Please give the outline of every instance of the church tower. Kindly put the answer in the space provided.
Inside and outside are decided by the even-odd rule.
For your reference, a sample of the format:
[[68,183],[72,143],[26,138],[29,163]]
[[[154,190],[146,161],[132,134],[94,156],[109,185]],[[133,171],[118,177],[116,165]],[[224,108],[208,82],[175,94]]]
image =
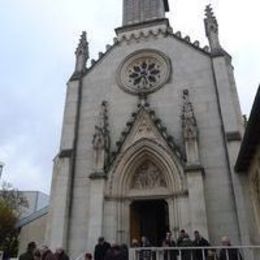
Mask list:
[[105,53],[100,53],[98,60],[92,60],[88,66],[89,53],[87,35],[83,32],[76,53],[76,63],[75,70],[68,83],[60,150],[54,161],[54,167],[46,242],[52,247],[64,246],[74,258],[87,250],[92,251],[98,237],[103,235],[109,241],[129,244],[133,238],[140,239],[141,235],[146,235],[154,246],[160,245],[166,231],[171,231],[176,237],[181,229],[185,229],[188,233],[198,230],[214,244],[218,244],[221,237],[227,233],[235,244],[248,244],[249,235],[246,223],[240,181],[233,169],[243,133],[242,119],[233,72],[231,57],[221,46],[218,33],[218,23],[211,7],[206,7],[205,28],[210,47],[201,47],[198,41],[191,41],[190,36],[182,37],[182,33],[173,31],[165,15],[169,10],[168,0],[123,0],[123,25],[116,29],[116,37],[112,46],[108,45]]
[[123,26],[126,26],[134,24],[142,23],[154,20],[161,19],[165,18],[165,12],[169,11],[169,9],[168,0],[144,0],[140,1],[132,0],[124,0],[123,3]]

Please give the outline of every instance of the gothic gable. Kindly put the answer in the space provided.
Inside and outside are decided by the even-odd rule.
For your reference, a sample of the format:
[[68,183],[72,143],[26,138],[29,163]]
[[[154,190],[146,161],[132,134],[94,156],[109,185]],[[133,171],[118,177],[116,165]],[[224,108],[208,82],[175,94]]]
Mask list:
[[110,169],[108,173],[108,183],[106,192],[108,196],[118,196],[124,194],[124,196],[141,196],[149,194],[185,194],[186,190],[186,185],[184,171],[185,158],[179,147],[175,143],[173,138],[167,132],[167,128],[163,126],[162,121],[156,116],[154,111],[150,109],[149,105],[145,101],[144,104],[139,104],[137,112],[132,114],[132,119],[127,123],[127,127],[122,133],[120,140],[117,143],[117,150],[112,155],[112,159]]
[[132,119],[127,122],[125,130],[122,133],[120,139],[116,142],[117,148],[112,154],[112,162],[115,161],[118,155],[126,150],[131,146],[141,140],[147,139],[152,140],[162,146],[168,149],[173,152],[176,156],[182,163],[186,160],[184,155],[180,148],[176,144],[173,137],[168,134],[167,129],[162,123],[162,120],[157,117],[154,111],[150,109],[149,104],[146,103],[145,105],[139,105],[137,112],[132,113]]

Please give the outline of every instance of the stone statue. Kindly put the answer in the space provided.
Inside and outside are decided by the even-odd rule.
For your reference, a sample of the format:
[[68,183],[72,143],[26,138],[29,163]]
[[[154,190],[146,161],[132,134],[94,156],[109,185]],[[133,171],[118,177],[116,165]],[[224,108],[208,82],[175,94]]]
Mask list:
[[107,105],[107,101],[103,101],[101,105],[101,109],[99,119],[99,124],[95,126],[95,132],[93,137],[92,146],[93,144],[94,157],[95,171],[99,173],[103,173],[105,172],[109,162],[110,144],[110,139],[108,127]]
[[189,91],[184,89],[183,94],[183,112],[182,119],[183,135],[185,146],[187,161],[188,164],[193,165],[199,165],[200,163],[200,159],[198,143],[198,129],[196,120],[192,104],[190,100]]
[[183,123],[183,135],[185,140],[196,139],[198,136],[198,132],[196,120],[193,109],[192,104],[190,101],[189,95],[189,91],[188,90],[184,90],[183,95],[183,99],[184,103],[183,108],[183,117],[182,115]]

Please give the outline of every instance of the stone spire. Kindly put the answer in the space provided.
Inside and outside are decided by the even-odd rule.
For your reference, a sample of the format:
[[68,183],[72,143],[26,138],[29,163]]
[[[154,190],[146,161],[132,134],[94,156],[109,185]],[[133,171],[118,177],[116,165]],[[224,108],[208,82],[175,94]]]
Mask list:
[[79,44],[75,52],[76,58],[75,73],[76,75],[80,75],[82,73],[86,70],[86,67],[87,61],[89,57],[89,52],[88,45],[87,36],[85,31],[83,31],[81,36],[80,39]]
[[219,29],[217,20],[215,16],[212,8],[211,5],[207,5],[205,11],[205,16],[206,16],[204,20],[205,24],[206,35],[208,38],[212,53],[215,54],[219,54],[223,53],[223,50],[220,44],[219,39]]
[[165,12],[169,11],[169,7],[168,0],[123,0],[123,26],[131,25],[154,20],[159,19],[165,18]]

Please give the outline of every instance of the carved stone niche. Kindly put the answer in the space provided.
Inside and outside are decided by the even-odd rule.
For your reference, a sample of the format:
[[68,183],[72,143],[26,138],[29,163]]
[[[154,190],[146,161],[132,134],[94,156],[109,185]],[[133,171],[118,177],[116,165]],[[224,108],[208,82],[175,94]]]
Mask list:
[[143,190],[161,188],[166,188],[167,186],[165,179],[162,173],[156,165],[150,161],[147,160],[137,168],[134,175],[132,180],[131,187],[133,189]]

